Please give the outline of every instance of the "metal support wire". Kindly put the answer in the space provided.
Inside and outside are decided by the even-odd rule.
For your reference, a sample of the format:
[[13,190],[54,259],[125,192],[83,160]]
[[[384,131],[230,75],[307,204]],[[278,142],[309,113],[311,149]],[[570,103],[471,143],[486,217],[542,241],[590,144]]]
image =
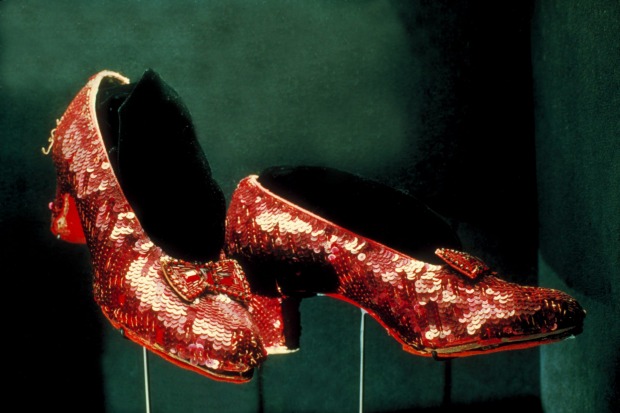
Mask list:
[[359,377],[359,413],[363,413],[364,389],[364,355],[365,333],[365,316],[367,313],[364,309],[360,309],[361,311],[360,328],[360,354]]
[[147,351],[145,347],[143,347],[143,361],[144,379],[145,401],[145,407],[146,413],[150,413],[150,399],[149,380],[148,357]]

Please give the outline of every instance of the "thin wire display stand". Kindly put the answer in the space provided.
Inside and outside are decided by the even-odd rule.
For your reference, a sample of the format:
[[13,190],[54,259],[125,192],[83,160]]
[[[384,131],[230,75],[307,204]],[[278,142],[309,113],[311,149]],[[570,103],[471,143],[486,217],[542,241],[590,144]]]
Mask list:
[[143,363],[144,379],[145,401],[145,412],[150,413],[150,397],[149,380],[148,357],[147,351],[146,347],[143,347]]
[[366,311],[360,308],[361,312],[360,325],[360,354],[359,377],[359,413],[363,413],[364,391],[364,355],[365,333],[365,316],[367,313]]

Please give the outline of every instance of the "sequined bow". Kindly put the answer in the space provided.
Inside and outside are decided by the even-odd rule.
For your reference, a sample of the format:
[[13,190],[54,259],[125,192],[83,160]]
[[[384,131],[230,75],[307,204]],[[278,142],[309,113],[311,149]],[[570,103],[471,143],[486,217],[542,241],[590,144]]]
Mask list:
[[471,279],[474,279],[491,271],[489,268],[481,259],[464,252],[445,248],[440,248],[435,251],[435,254],[448,264],[450,267]]
[[164,256],[161,260],[161,266],[165,277],[167,281],[180,298],[188,302],[192,302],[200,296],[206,293],[218,294],[223,293],[238,301],[245,303],[249,302],[251,295],[250,289],[242,269],[235,259],[223,259],[215,262],[195,263]]

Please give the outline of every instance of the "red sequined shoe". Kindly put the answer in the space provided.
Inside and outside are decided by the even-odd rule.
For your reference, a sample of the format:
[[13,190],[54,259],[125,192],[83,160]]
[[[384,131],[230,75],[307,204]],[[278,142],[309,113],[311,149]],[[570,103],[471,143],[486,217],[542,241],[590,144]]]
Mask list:
[[223,256],[225,203],[222,192],[212,178],[210,169],[196,139],[189,114],[176,93],[161,80],[157,74],[148,70],[136,85],[116,72],[104,71],[92,76],[68,107],[50,138],[50,147],[57,174],[56,199],[50,206],[52,210],[52,232],[65,241],[79,243],[85,242],[90,250],[94,275],[94,297],[108,321],[129,339],[176,365],[219,381],[240,383],[250,381],[254,370],[267,356],[248,309],[250,291],[243,271],[236,261]]
[[560,291],[545,288],[520,286],[501,279],[479,259],[458,250],[459,243],[445,223],[425,206],[406,194],[344,172],[323,168],[303,167],[266,169],[260,176],[250,176],[242,180],[235,191],[228,209],[226,235],[227,253],[243,265],[256,297],[253,303],[254,316],[270,354],[298,349],[299,320],[294,311],[285,310],[286,305],[293,307],[304,296],[320,293],[348,302],[365,310],[377,321],[410,353],[439,359],[459,357],[530,347],[557,341],[580,333],[585,313],[575,299]]

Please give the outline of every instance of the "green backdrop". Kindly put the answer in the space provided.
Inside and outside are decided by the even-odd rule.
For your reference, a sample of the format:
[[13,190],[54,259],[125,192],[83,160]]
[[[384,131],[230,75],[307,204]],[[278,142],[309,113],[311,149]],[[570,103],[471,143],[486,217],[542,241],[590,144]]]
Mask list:
[[[276,164],[307,164],[331,166],[377,179],[418,196],[446,217],[460,234],[467,251],[479,256],[512,281],[562,288],[579,299],[588,311],[584,333],[573,340],[533,349],[441,362],[407,355],[375,322],[366,319],[363,411],[372,412],[496,411],[510,407],[536,412],[610,412],[618,410],[620,231],[620,4],[616,1],[368,1],[64,0],[4,0],[0,2],[0,197],[0,250],[4,280],[2,307],[8,392],[24,410],[49,409],[113,412],[145,412],[142,349],[123,338],[105,322],[92,298],[89,253],[84,247],[60,243],[50,235],[48,203],[54,195],[55,179],[52,161],[40,153],[56,120],[89,76],[103,69],[116,70],[136,80],[146,68],[154,68],[182,96],[193,115],[202,147],[227,198],[241,178]],[[357,412],[359,405],[359,309],[318,296],[303,302],[301,351],[269,358],[249,385],[218,383],[148,355],[152,412]]]

